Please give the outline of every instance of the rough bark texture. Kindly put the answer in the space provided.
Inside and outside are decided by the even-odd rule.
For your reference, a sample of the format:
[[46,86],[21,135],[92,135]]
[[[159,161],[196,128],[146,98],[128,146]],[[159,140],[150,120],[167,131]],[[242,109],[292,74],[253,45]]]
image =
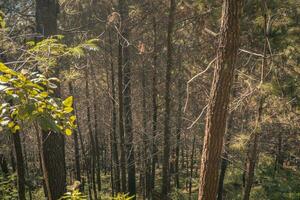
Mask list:
[[168,199],[168,195],[170,191],[170,169],[169,165],[170,153],[170,137],[171,133],[170,124],[170,115],[171,109],[170,105],[171,101],[171,97],[170,93],[171,87],[171,73],[173,62],[172,64],[173,46],[172,41],[174,22],[175,12],[176,8],[176,4],[175,0],[171,0],[170,3],[169,14],[168,25],[167,48],[167,66],[166,70],[165,91],[166,89],[165,96],[165,111],[164,130],[164,134],[163,139],[164,143],[163,150],[163,160],[162,183],[162,193],[163,199]]
[[228,109],[230,93],[233,77],[239,43],[239,23],[241,4],[242,0],[224,0],[223,6],[219,45],[217,55],[217,62],[215,68],[211,91],[209,104],[207,112],[205,135],[201,160],[199,192],[198,200],[211,200],[216,199],[218,182],[219,168],[223,143],[223,139],[226,126],[226,120]]
[[[45,167],[46,173],[48,174],[46,182],[50,191],[48,191],[48,196],[49,200],[56,200],[60,198],[65,192],[66,184],[66,178],[65,155],[65,144],[64,137],[62,134],[50,131],[43,131],[42,136],[43,139],[42,146],[43,144],[42,151]],[[57,34],[57,15],[59,10],[59,6],[57,0],[36,0],[36,16],[37,32],[41,34],[45,37]],[[56,96],[60,96],[59,92],[57,92]]]

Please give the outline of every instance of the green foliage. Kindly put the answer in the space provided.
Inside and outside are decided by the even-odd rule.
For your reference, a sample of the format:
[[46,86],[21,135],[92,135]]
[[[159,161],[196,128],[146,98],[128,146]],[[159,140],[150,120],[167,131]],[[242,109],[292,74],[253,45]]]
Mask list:
[[2,63],[0,63],[0,71],[3,75],[0,75],[0,92],[5,101],[0,107],[0,127],[11,130],[14,133],[20,129],[20,126],[16,123],[19,121],[37,121],[44,130],[53,130],[59,132],[63,132],[69,135],[72,133],[71,129],[75,128],[75,116],[70,116],[70,112],[74,109],[72,108],[73,98],[69,97],[63,101],[59,98],[54,98],[54,89],[57,88],[57,83],[60,81],[56,78],[45,78],[47,77],[37,72],[31,73],[23,73],[17,72],[9,68]]
[[17,189],[15,186],[16,174],[13,174],[9,176],[3,176],[0,172],[0,194],[1,200],[9,200],[16,199],[18,198],[18,194]]
[[115,200],[130,200],[134,198],[134,196],[131,196],[130,198],[129,194],[119,193],[118,193],[116,197],[113,197],[110,199]]

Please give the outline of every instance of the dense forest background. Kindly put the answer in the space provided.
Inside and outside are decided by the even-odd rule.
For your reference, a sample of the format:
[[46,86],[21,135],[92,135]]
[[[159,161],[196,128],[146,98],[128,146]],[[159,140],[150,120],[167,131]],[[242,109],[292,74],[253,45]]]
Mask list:
[[0,199],[14,200],[65,199],[154,199],[245,200],[300,200],[300,89],[300,25],[300,0],[294,0],[75,0],[5,0],[0,3]]

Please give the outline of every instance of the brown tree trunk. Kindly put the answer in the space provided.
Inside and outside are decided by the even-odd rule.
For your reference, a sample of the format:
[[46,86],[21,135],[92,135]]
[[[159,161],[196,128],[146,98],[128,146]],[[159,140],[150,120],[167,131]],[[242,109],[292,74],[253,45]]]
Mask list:
[[25,173],[24,160],[23,155],[21,142],[20,135],[19,131],[15,132],[17,133],[12,133],[13,135],[14,148],[16,157],[16,166],[17,174],[18,192],[18,196],[19,200],[25,200]]
[[[65,145],[64,136],[63,134],[50,131],[42,131],[42,136],[43,140],[41,144],[43,145],[42,150],[42,159],[44,159],[44,172],[42,173],[47,173],[47,178],[45,181],[48,186],[48,196],[49,200],[56,200],[60,198],[65,192],[66,186],[66,178],[65,155]],[[57,16],[59,9],[59,3],[55,0],[36,0],[36,16],[37,32],[46,37],[57,34]],[[57,89],[56,95],[59,97],[61,95]],[[58,76],[58,69],[55,75]]]
[[[120,159],[121,179],[121,190],[122,192],[126,192],[127,188],[126,187],[126,160],[125,156],[126,156],[125,148],[124,129],[124,122],[123,117],[124,113],[123,102],[123,75],[123,45],[124,45],[122,41],[121,36],[119,36],[118,59],[118,87],[119,107],[119,137]],[[120,0],[119,4],[120,8],[123,0]]]
[[162,183],[162,191],[163,199],[168,199],[168,195],[170,191],[170,169],[169,165],[170,155],[170,137],[171,133],[170,120],[171,104],[170,106],[171,100],[171,96],[170,92],[171,88],[171,74],[173,62],[172,58],[173,54],[173,31],[175,14],[176,8],[176,4],[175,0],[170,0],[169,16],[168,23],[167,49],[167,66],[166,71],[165,90],[165,116],[164,123],[163,152],[163,160]]
[[[79,149],[78,134],[78,130],[74,130],[73,133],[74,150],[75,162],[75,168],[76,180],[80,181],[81,183],[81,178],[80,161],[80,154]],[[70,94],[73,96],[74,94],[73,90],[73,86],[71,82],[69,82],[68,85]],[[74,115],[76,116],[75,111],[76,113],[76,109],[74,109],[73,114]],[[73,101],[73,108],[75,103]]]
[[113,177],[114,182],[111,184],[113,184],[116,191],[116,192],[120,192],[121,191],[120,178],[120,170],[119,159],[118,148],[117,129],[117,120],[116,101],[115,82],[115,72],[113,58],[113,54],[112,43],[111,32],[109,32],[110,55],[111,78],[111,82],[112,102],[112,121],[111,140],[111,150],[113,163],[112,170],[113,168],[113,173],[114,179]]
[[[93,134],[92,124],[91,115],[91,111],[90,104],[89,99],[90,101],[89,88],[89,83],[88,68],[86,68],[85,72],[85,76],[86,82],[85,88],[87,103],[86,101],[87,107],[87,114],[88,132],[91,146],[90,159],[90,166],[89,166],[91,170],[91,178],[94,197],[96,199],[98,199],[98,193],[96,185],[96,180],[95,176],[96,172],[96,157],[95,140]],[[89,64],[87,67],[90,67]]]
[[221,155],[226,124],[226,120],[228,109],[230,93],[233,77],[236,62],[236,58],[239,45],[239,37],[240,33],[239,28],[239,23],[241,8],[241,0],[224,0],[223,6],[219,45],[217,53],[217,63],[215,68],[207,114],[205,134],[202,155],[201,159],[200,176],[199,193],[198,200],[212,200],[217,198],[217,192],[220,158],[221,160]]
[[158,114],[157,95],[158,93],[156,85],[157,85],[157,59],[158,55],[157,48],[157,28],[156,19],[157,18],[153,17],[153,30],[154,34],[153,38],[153,65],[152,84],[152,152],[151,171],[151,195],[155,185],[155,180],[157,156],[156,138],[157,130],[157,122]]
[[179,59],[178,63],[179,67],[178,74],[177,80],[178,78],[178,103],[177,114],[176,133],[176,148],[175,153],[176,151],[175,162],[175,184],[177,189],[181,188],[180,187],[179,178],[179,162],[181,137],[182,119],[183,100],[183,96],[185,91],[184,86],[184,71],[183,69],[181,52],[179,49]]

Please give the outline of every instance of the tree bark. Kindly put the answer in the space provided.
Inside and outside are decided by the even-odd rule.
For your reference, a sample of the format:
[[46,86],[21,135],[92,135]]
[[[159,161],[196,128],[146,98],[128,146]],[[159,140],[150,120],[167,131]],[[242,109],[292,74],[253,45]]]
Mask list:
[[237,53],[239,45],[239,37],[240,33],[239,28],[239,23],[241,8],[241,0],[224,0],[223,6],[219,45],[217,53],[217,65],[216,63],[214,74],[207,113],[205,135],[201,160],[199,192],[198,200],[211,200],[216,199],[218,182],[219,168],[226,124],[226,120],[228,109],[230,93],[236,61]]
[[21,142],[19,130],[15,133],[11,133],[13,134],[14,147],[16,158],[16,166],[17,174],[18,192],[18,196],[19,200],[25,200],[25,171],[24,160],[23,155]]
[[163,199],[168,199],[168,195],[170,191],[170,168],[169,164],[170,156],[170,137],[171,133],[170,124],[171,115],[170,117],[171,107],[171,97],[170,93],[171,87],[171,73],[173,65],[173,58],[172,60],[173,52],[173,31],[175,14],[176,8],[176,4],[175,0],[170,0],[169,16],[168,21],[168,25],[167,48],[167,66],[166,70],[165,91],[165,118],[164,123],[163,150],[163,155],[162,188],[162,193]]
[[[42,144],[43,146],[42,151],[45,167],[43,173],[48,173],[46,181],[49,189],[48,194],[49,200],[56,200],[60,198],[65,192],[66,184],[66,178],[65,155],[65,145],[64,136],[63,134],[50,131],[42,131],[42,137],[43,139]],[[37,32],[41,34],[43,38],[46,37],[57,34],[57,17],[59,9],[58,1],[54,0],[36,0],[36,18]],[[58,89],[55,96],[60,96]],[[58,69],[55,75],[58,76]]]
[[158,113],[157,96],[158,93],[157,88],[157,61],[158,56],[157,47],[157,28],[156,19],[157,18],[153,17],[153,63],[152,82],[152,152],[151,171],[151,192],[150,190],[151,195],[155,185],[155,180],[157,156],[157,150],[156,141]]

